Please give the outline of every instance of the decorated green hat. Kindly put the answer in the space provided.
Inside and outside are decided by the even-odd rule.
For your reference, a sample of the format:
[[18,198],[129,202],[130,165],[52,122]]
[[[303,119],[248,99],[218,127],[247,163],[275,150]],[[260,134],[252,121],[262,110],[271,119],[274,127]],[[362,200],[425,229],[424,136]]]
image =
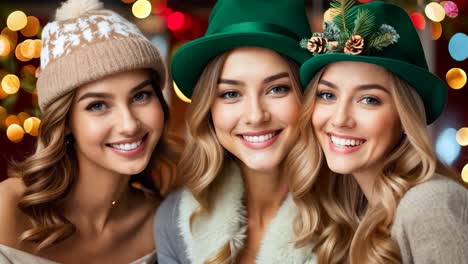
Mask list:
[[429,71],[422,46],[418,35],[411,20],[405,11],[398,6],[377,1],[352,7],[353,0],[340,1],[332,0],[331,4],[336,12],[334,19],[324,23],[324,33],[314,33],[311,38],[302,40],[300,45],[314,55],[302,65],[300,72],[302,85],[306,86],[318,71],[328,64],[340,61],[351,61],[371,63],[385,68],[410,84],[422,98],[425,108],[428,125],[436,120],[444,110],[447,94],[447,89],[444,82]]
[[310,53],[299,46],[300,39],[311,34],[303,0],[218,0],[210,15],[208,28],[204,36],[189,42],[180,47],[173,57],[171,63],[171,72],[174,80],[180,90],[186,97],[190,98],[197,81],[208,62],[216,56],[224,52],[237,47],[248,46],[264,47],[275,51],[292,59],[300,64],[310,57]]

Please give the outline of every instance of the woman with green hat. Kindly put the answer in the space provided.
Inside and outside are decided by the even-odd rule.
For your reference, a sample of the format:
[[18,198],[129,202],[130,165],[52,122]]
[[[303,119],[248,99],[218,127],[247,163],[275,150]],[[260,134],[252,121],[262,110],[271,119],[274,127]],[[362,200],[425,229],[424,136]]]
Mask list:
[[316,241],[314,250],[320,263],[466,263],[468,256],[468,193],[460,178],[436,158],[425,124],[433,123],[443,110],[447,92],[444,82],[428,71],[424,54],[418,35],[405,11],[394,5],[378,2],[351,7],[353,1],[345,1],[343,6],[335,1],[331,5],[338,11],[333,20],[324,23],[324,33],[317,33],[302,42],[302,46],[313,53],[313,57],[304,63],[300,70],[302,84],[306,87],[304,107],[298,122],[300,137],[292,152],[300,153],[299,158],[289,166],[291,176],[299,175],[308,181],[300,185],[291,185],[291,191],[304,193],[302,199],[312,204],[315,211],[310,213],[321,216],[305,224],[309,230],[309,240]]
[[158,210],[155,222],[155,236],[158,249],[158,262],[166,263],[315,263],[311,242],[301,243],[298,231],[303,227],[295,221],[295,217],[308,210],[307,205],[298,206],[288,190],[289,171],[284,162],[290,157],[289,151],[297,137],[294,128],[300,108],[302,92],[298,77],[298,65],[310,55],[299,47],[300,35],[310,33],[303,0],[277,0],[273,1],[219,0],[213,9],[205,36],[185,44],[177,51],[172,60],[171,69],[174,80],[184,95],[192,99],[187,114],[188,134],[187,145],[178,167],[178,174],[184,179],[185,187],[171,194]]

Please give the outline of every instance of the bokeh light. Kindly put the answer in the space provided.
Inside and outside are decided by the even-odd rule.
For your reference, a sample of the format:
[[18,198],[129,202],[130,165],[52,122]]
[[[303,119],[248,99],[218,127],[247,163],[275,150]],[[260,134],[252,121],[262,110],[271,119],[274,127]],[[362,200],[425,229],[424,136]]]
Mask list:
[[463,69],[459,68],[453,68],[449,70],[446,75],[446,80],[449,86],[454,89],[461,89],[465,85],[467,81],[467,77],[465,72]]
[[8,94],[13,94],[17,93],[20,87],[20,81],[18,77],[16,75],[12,74],[7,74],[2,78],[1,85],[3,90]]
[[20,142],[23,138],[24,136],[24,132],[22,127],[17,124],[13,124],[7,127],[7,136],[9,140],[15,143],[16,143]]
[[463,127],[458,130],[456,135],[456,139],[459,145],[460,144],[462,146],[467,146],[468,144],[468,127]]
[[462,170],[461,175],[463,181],[467,183],[468,183],[468,163],[466,164],[465,164]]
[[174,81],[173,84],[174,90],[179,99],[183,101],[183,102],[190,103],[191,103],[191,99],[187,98],[180,90]]
[[23,125],[25,132],[33,136],[37,136],[38,134],[39,128],[41,121],[39,118],[35,117],[30,117],[25,120]]
[[425,13],[427,17],[431,20],[435,22],[439,22],[443,20],[445,17],[445,12],[444,8],[438,3],[436,2],[432,2],[425,6]]
[[361,3],[368,3],[372,1],[373,0],[357,0]]
[[456,140],[456,136],[457,130],[453,128],[447,128],[437,137],[435,147],[436,153],[440,160],[444,162],[450,166],[458,157],[461,151],[461,147]]
[[13,124],[21,125],[19,118],[15,115],[8,115],[5,119],[5,126],[7,126],[7,127]]
[[183,13],[179,12],[174,12],[170,14],[167,19],[167,26],[170,30],[175,31],[182,29],[184,25],[185,20],[185,16]]
[[132,12],[135,17],[142,19],[147,17],[151,14],[152,8],[151,3],[147,0],[138,0],[134,2],[132,6]]
[[33,16],[28,16],[27,19],[27,26],[20,30],[21,34],[26,37],[32,37],[37,35],[39,31],[40,25],[39,19],[37,17]]
[[443,1],[440,3],[443,8],[444,8],[445,12],[448,17],[453,18],[457,17],[459,11],[457,5],[452,1]]
[[424,16],[420,13],[415,12],[410,15],[410,17],[413,23],[414,27],[418,30],[424,30],[425,26],[426,26],[426,22]]
[[10,41],[8,37],[4,35],[0,35],[0,56],[8,56],[10,54],[11,50],[11,46]]
[[25,13],[21,11],[13,11],[7,18],[7,26],[10,30],[15,31],[17,31],[23,29],[27,24],[27,17]]
[[7,27],[5,27],[1,32],[1,34],[7,36],[9,40],[11,45],[12,50],[16,45],[18,40],[18,35],[16,31],[13,31],[11,30]]
[[450,54],[453,59],[458,61],[462,61],[468,58],[468,37],[466,34],[462,33],[455,33],[450,39],[448,47],[449,51]]
[[21,51],[22,43],[21,43],[17,45],[15,49],[15,55],[17,59],[23,62],[26,62],[32,59],[30,58],[28,58],[23,55]]
[[432,22],[430,25],[431,32],[431,36],[433,40],[437,40],[441,37],[442,33],[442,28],[441,23],[437,22]]
[[20,125],[23,125],[25,120],[29,118],[31,116],[27,113],[25,112],[21,112],[17,114],[18,120],[19,118]]

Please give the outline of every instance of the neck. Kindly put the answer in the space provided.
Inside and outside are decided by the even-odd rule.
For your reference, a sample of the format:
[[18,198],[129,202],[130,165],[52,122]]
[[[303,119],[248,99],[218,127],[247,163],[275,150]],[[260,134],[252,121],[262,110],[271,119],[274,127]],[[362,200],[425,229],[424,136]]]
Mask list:
[[375,205],[377,201],[376,196],[375,198],[374,192],[375,180],[379,172],[379,170],[371,170],[363,172],[355,173],[354,172],[353,176],[357,182],[369,203],[369,205]]
[[81,168],[75,183],[74,187],[66,203],[65,209],[65,213],[70,220],[77,226],[81,226],[93,233],[101,233],[114,215],[115,217],[119,208],[124,208],[129,196],[131,192],[129,185],[129,176],[125,175],[117,174],[106,171],[86,170],[86,168]]
[[286,197],[288,190],[285,178],[280,176],[279,169],[263,172],[250,170],[250,169],[243,167],[241,170],[246,192],[245,196],[249,222],[253,221],[261,226],[267,224],[271,218],[275,216],[278,209]]

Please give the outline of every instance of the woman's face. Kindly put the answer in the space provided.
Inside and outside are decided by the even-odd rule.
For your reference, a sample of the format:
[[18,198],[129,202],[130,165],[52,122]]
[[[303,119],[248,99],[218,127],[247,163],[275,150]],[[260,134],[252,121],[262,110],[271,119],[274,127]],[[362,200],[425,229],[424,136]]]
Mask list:
[[296,139],[291,128],[297,119],[300,107],[298,87],[293,87],[293,81],[289,74],[289,67],[286,61],[275,52],[268,49],[253,47],[244,47],[232,50],[227,57],[217,87],[217,95],[211,108],[211,113],[214,127],[218,139],[222,146],[240,160],[243,166],[256,171],[276,171]]
[[163,130],[164,124],[164,114],[149,77],[149,72],[142,70],[135,70],[109,76],[103,79],[84,85],[77,90],[70,114],[69,126],[75,140],[75,147],[79,163],[80,169],[86,168],[98,172],[104,170],[119,174],[130,175],[139,173],[145,169],[150,159]]
[[392,90],[393,80],[391,74],[382,67],[372,64],[357,62],[336,62],[328,66],[324,71],[317,88],[314,110],[312,117],[312,123],[319,142],[323,150],[329,168],[334,172],[344,174],[375,173],[382,168],[384,156],[389,153],[401,137],[402,131],[398,114],[392,98]]

